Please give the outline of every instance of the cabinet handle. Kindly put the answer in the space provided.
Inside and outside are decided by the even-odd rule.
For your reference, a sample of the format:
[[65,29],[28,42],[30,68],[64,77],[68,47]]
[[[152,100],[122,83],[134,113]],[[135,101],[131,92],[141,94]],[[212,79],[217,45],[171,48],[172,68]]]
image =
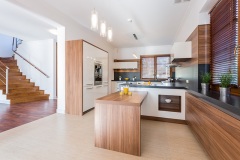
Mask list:
[[87,87],[89,88],[85,88],[88,89],[93,89],[93,87]]
[[103,86],[101,86],[96,86],[96,88],[99,88]]
[[88,85],[93,85],[93,83],[89,84],[85,84]]
[[101,63],[103,62],[97,61],[94,62],[102,64]]
[[167,103],[171,103],[173,101],[170,99],[165,99],[166,104]]

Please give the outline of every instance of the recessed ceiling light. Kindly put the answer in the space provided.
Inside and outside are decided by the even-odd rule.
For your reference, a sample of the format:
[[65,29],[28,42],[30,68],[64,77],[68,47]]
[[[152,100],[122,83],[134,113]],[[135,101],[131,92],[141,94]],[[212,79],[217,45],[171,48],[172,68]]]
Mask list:
[[133,19],[129,18],[126,20],[131,23],[133,21],[131,20]]

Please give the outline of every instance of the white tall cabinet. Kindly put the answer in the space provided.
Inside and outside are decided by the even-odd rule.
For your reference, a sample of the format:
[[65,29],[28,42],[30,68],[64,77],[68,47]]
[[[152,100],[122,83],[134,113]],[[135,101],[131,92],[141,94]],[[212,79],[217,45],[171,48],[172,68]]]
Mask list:
[[[95,99],[104,96],[108,94],[108,53],[84,41],[83,44],[83,112],[85,112],[89,110],[95,106]],[[102,84],[100,85],[94,85],[94,71],[95,63],[98,63],[102,65]]]
[[[74,40],[70,41],[66,41],[66,113],[74,115],[82,115],[94,107],[94,103],[95,99],[108,94],[108,53],[105,51],[83,40]],[[94,85],[94,79],[95,63],[102,64],[102,85]]]

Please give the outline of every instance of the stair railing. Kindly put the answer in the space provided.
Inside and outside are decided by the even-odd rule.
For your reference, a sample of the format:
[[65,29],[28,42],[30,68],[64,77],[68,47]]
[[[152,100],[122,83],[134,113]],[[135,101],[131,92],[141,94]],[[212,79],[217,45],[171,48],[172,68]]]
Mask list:
[[9,67],[8,67],[3,63],[0,61],[0,68],[5,74],[5,75],[0,72],[0,80],[6,87],[6,94],[8,94],[9,82],[8,83],[9,75],[8,77],[9,71]]
[[36,66],[21,55],[18,53],[17,52],[18,45],[22,43],[22,40],[17,38],[13,37],[12,48],[13,53],[14,51],[14,55],[17,55],[25,61],[32,66],[37,70],[48,78],[51,77],[49,76]]

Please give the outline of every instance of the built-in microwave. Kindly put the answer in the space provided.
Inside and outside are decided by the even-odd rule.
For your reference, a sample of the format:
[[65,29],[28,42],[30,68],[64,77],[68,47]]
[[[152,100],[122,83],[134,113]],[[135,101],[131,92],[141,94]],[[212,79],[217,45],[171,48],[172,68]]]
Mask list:
[[103,71],[101,62],[95,62],[94,65],[94,85],[102,85],[102,71]]

